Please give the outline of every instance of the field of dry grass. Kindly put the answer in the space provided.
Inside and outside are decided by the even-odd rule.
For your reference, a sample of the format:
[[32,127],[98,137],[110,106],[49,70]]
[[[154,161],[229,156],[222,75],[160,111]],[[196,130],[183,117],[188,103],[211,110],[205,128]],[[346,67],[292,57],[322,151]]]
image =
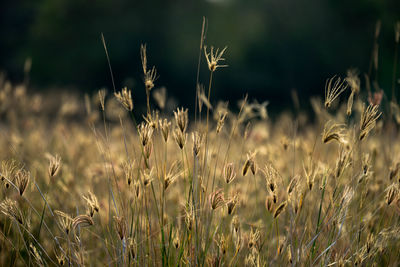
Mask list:
[[238,104],[239,112],[232,112],[234,105],[210,100],[214,77],[221,70],[226,51],[203,47],[201,57],[210,74],[204,90],[198,85],[198,100],[192,117],[185,108],[178,108],[172,113],[165,111],[165,95],[154,88],[157,76],[156,69],[147,67],[146,47],[142,45],[143,87],[147,94],[147,111],[141,119],[134,116],[135,102],[141,102],[130,89],[100,91],[83,99],[70,94],[32,95],[26,85],[13,85],[2,76],[0,83],[1,148],[0,261],[1,266],[59,265],[90,266],[244,266],[354,266],[398,266],[400,262],[400,206],[399,187],[400,177],[399,108],[395,101],[389,102],[376,87],[371,89],[369,79],[360,81],[358,72],[351,69],[343,79],[336,77],[327,80],[324,99],[310,98],[315,117],[312,121],[307,113],[282,113],[275,122],[268,119],[266,103],[250,102],[246,98]]

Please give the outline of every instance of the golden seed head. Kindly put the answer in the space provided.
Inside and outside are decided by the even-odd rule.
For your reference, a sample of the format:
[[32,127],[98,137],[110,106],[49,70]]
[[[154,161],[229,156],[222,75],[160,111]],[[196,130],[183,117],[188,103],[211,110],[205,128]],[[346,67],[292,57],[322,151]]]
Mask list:
[[334,76],[326,81],[325,90],[325,108],[329,108],[334,100],[344,91],[347,89],[348,85],[345,79],[341,81],[341,78]]
[[140,140],[143,147],[144,147],[152,140],[153,132],[154,131],[152,126],[148,123],[142,122],[138,127],[138,131]]
[[97,198],[90,190],[87,197],[85,196],[82,197],[86,200],[88,207],[89,214],[92,218],[94,214],[94,212],[99,212],[99,206]]
[[256,164],[254,159],[255,159],[256,152],[250,153],[249,151],[247,154],[247,158],[244,164],[242,171],[242,175],[245,176],[247,173],[249,169],[250,169],[254,176],[256,172]]
[[61,211],[57,210],[54,212],[57,216],[57,220],[62,229],[64,230],[67,235],[68,235],[71,229],[72,224],[73,220],[71,216]]
[[163,139],[166,143],[168,140],[171,124],[171,122],[170,122],[166,119],[162,120],[159,120],[159,124],[163,138]]
[[222,129],[224,125],[225,119],[228,113],[226,113],[228,112],[224,110],[219,112],[219,116],[217,124],[216,133],[218,134]]
[[150,91],[154,86],[154,82],[157,78],[157,72],[154,66],[150,69],[148,71],[147,66],[147,61],[146,46],[145,44],[143,45],[142,43],[140,51],[141,53],[141,58],[143,71],[144,77],[144,82],[146,90],[146,91]]
[[386,201],[387,205],[389,205],[397,198],[399,193],[399,189],[397,185],[395,184],[393,184],[387,188]]
[[94,222],[91,216],[85,215],[79,215],[75,217],[72,222],[72,228],[75,229],[79,226],[82,227],[94,225]]
[[48,175],[49,173],[50,178],[56,176],[59,171],[61,167],[61,157],[58,155],[54,156],[50,155],[49,160]]
[[18,170],[15,175],[15,184],[17,187],[19,191],[19,193],[22,197],[22,195],[26,189],[30,179],[30,172],[25,170]]
[[127,87],[124,87],[119,93],[115,92],[114,94],[116,98],[122,105],[126,110],[131,111],[133,110],[133,103],[131,94],[131,90],[128,90]]
[[106,110],[105,109],[105,98],[107,94],[107,91],[104,89],[100,89],[98,92],[98,96],[100,103],[102,111]]
[[341,124],[331,123],[333,122],[329,121],[325,124],[324,130],[322,134],[322,139],[323,143],[328,143],[334,140],[340,143],[341,144],[347,144],[348,142],[345,138],[345,126]]
[[391,180],[397,176],[398,176],[400,169],[400,162],[397,162],[395,165],[390,168],[389,179]]
[[344,171],[351,163],[351,151],[345,150],[344,148],[340,148],[338,159],[336,163],[335,177],[338,178],[342,175]]
[[265,205],[267,210],[268,210],[268,212],[272,213],[273,206],[274,202],[273,200],[273,196],[270,195],[266,197]]
[[232,163],[227,163],[224,168],[224,172],[225,182],[228,184],[232,182],[236,177],[235,166],[234,168],[234,163],[230,162]]
[[226,206],[227,204],[228,211],[228,215],[231,215],[234,211],[238,203],[239,199],[238,195],[236,194],[228,200]]
[[178,128],[175,128],[174,132],[174,136],[175,140],[178,145],[180,149],[183,149],[186,143],[187,134],[183,132]]
[[147,169],[142,172],[142,177],[144,186],[148,186],[151,182],[153,179],[153,171],[154,169],[153,168],[149,169],[151,170]]
[[363,106],[363,111],[361,115],[360,128],[359,140],[362,141],[375,126],[376,125],[376,121],[381,115],[381,114],[378,109],[379,107],[378,105],[374,105],[370,104],[365,110],[365,106]]
[[0,211],[5,215],[11,219],[15,219],[18,223],[23,224],[24,220],[23,221],[23,216],[21,211],[18,207],[16,201],[7,198],[1,202],[0,205]]
[[1,164],[1,179],[4,183],[7,189],[10,185],[10,181],[11,183],[14,179],[15,174],[17,171],[18,167],[15,161],[13,160],[9,160],[5,161],[2,161]]
[[178,107],[177,111],[174,111],[174,115],[176,124],[182,133],[184,133],[186,130],[188,123],[188,109],[186,109],[184,110],[183,108],[179,109]]
[[126,236],[127,228],[126,223],[124,217],[120,217],[114,216],[115,226],[117,232],[121,240],[123,240]]
[[201,146],[203,141],[203,135],[197,131],[192,133],[193,145],[193,152],[196,157],[197,157],[200,151]]
[[224,195],[222,189],[218,189],[218,190],[211,194],[210,197],[210,204],[212,209],[214,210],[224,205],[225,201],[224,199]]
[[132,182],[134,177],[134,169],[135,161],[132,162],[126,161],[123,164],[123,169],[125,176],[126,180],[129,186]]
[[174,161],[171,166],[168,173],[167,172],[164,178],[164,189],[166,190],[170,185],[172,183],[182,174],[182,171],[179,171],[178,166],[178,162],[176,161]]
[[287,188],[287,193],[290,194],[297,188],[300,178],[300,176],[299,175],[295,175],[291,180]]
[[273,217],[276,218],[283,212],[286,207],[287,203],[286,201],[285,201],[281,203],[276,209],[274,213]]
[[220,52],[217,48],[214,54],[214,48],[215,47],[211,46],[211,50],[208,54],[207,49],[207,48],[208,47],[204,46],[204,53],[207,61],[208,67],[211,72],[214,72],[217,68],[226,67],[229,65],[218,65],[219,61],[223,61],[226,59],[222,58],[222,57],[227,47],[223,48]]

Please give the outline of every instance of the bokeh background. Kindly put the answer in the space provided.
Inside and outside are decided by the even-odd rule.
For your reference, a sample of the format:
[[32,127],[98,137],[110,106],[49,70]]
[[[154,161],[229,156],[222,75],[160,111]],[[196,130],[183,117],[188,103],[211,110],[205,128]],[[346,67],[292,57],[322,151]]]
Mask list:
[[[379,69],[378,82],[388,95],[391,89],[394,54],[394,23],[400,19],[400,0],[263,0],[211,0],[207,1],[173,0],[151,0],[147,1],[125,0],[19,0],[15,1],[0,1],[0,68],[14,82],[22,82],[24,61],[28,58],[32,59],[30,82],[32,90],[76,90],[80,92],[95,91],[102,87],[112,88],[108,67],[100,36],[103,31],[107,43],[117,87],[128,86],[133,89],[135,106],[145,102],[139,50],[141,43],[147,43],[149,64],[156,66],[159,76],[155,86],[166,86],[169,96],[175,97],[178,103],[190,107],[194,105],[196,72],[202,17],[208,17],[208,27],[206,44],[221,47],[228,46],[225,57],[229,68],[217,71],[211,99],[225,99],[233,102],[247,94],[260,102],[270,100],[269,110],[281,110],[292,105],[291,90],[296,89],[302,105],[307,108],[309,96],[318,94],[322,96],[325,80],[335,74],[344,75],[349,67],[357,67],[361,74],[367,72],[370,64],[376,22],[380,20],[382,24],[379,40]],[[203,64],[200,79],[205,85],[208,81],[207,67]]]

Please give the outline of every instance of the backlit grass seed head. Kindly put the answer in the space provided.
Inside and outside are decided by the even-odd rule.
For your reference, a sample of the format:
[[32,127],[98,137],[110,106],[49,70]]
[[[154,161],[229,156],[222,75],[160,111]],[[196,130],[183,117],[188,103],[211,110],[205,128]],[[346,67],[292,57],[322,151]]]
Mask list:
[[312,160],[310,160],[308,165],[307,166],[303,164],[303,170],[306,178],[308,190],[312,190],[315,181],[315,177],[317,172],[314,165]]
[[341,148],[339,152],[339,156],[337,161],[336,164],[335,173],[335,177],[338,178],[342,175],[344,171],[351,163],[351,157],[350,151],[347,150],[343,148]]
[[88,193],[88,196],[83,196],[87,203],[89,214],[92,218],[94,214],[94,212],[99,212],[99,206],[97,198],[90,190]]
[[54,253],[56,257],[57,261],[59,265],[60,266],[64,266],[64,265],[66,262],[66,256],[64,252],[59,249],[54,249]]
[[174,161],[171,166],[168,173],[165,175],[164,180],[164,188],[165,190],[179,177],[182,173],[183,172],[178,170],[178,166],[177,161]]
[[54,213],[58,216],[56,217],[59,224],[65,233],[68,235],[71,230],[71,228],[73,220],[71,216],[61,211],[57,210]]
[[257,249],[258,250],[260,245],[259,243],[261,238],[261,234],[259,230],[256,227],[255,231],[252,227],[251,229],[250,235],[249,237],[248,248],[252,249],[253,247]]
[[146,123],[150,125],[153,129],[153,130],[157,130],[159,126],[158,121],[159,123],[159,114],[157,110],[155,112],[153,109],[152,113],[148,113],[145,117],[144,115],[143,117]]
[[2,161],[1,164],[1,179],[4,183],[6,188],[8,188],[10,185],[10,180],[11,182],[14,178],[15,172],[16,172],[18,167],[15,161],[13,160],[9,160],[5,161]]
[[143,122],[138,126],[139,137],[142,145],[144,147],[150,142],[151,142],[153,134],[153,128],[150,124]]
[[209,198],[210,203],[212,210],[215,210],[220,207],[224,205],[225,201],[224,199],[224,195],[222,189],[218,189],[218,190],[211,194]]
[[174,115],[176,124],[182,133],[184,133],[186,130],[188,123],[188,109],[181,108],[180,110],[178,107],[177,111],[174,111]]
[[239,199],[238,195],[236,194],[228,200],[226,204],[227,206],[228,211],[228,215],[231,215],[234,211],[238,203]]
[[24,221],[23,218],[21,210],[18,207],[16,201],[7,198],[1,202],[0,205],[0,211],[5,215],[11,219],[15,219],[18,223],[23,224]]
[[146,89],[146,91],[150,91],[154,86],[154,82],[157,78],[157,74],[156,70],[154,66],[150,69],[147,69],[147,60],[146,45],[144,44],[145,45],[142,44],[140,49],[142,65],[144,76],[144,82]]
[[149,169],[151,170],[147,169],[142,172],[142,177],[144,186],[148,186],[151,182],[153,179],[153,171],[154,169],[153,168]]
[[378,105],[374,105],[370,104],[365,110],[365,106],[363,107],[363,111],[361,117],[360,126],[360,130],[359,139],[360,141],[364,139],[373,128],[375,127],[377,119],[381,116],[381,114],[378,109],[379,107]]
[[221,111],[223,112],[219,112],[219,116],[216,129],[216,133],[218,134],[222,129],[224,125],[225,120],[228,113],[225,111]]
[[236,178],[236,174],[234,164],[232,163],[227,163],[224,168],[224,175],[225,181],[228,185],[229,184]]
[[299,175],[295,175],[291,180],[287,188],[287,193],[290,194],[297,188],[300,178],[300,176]]
[[120,217],[114,216],[114,222],[115,228],[117,232],[120,239],[122,240],[126,237],[127,229],[126,223],[124,217]]
[[270,193],[275,193],[277,188],[276,180],[278,179],[279,175],[278,171],[276,170],[272,164],[266,164],[264,168],[264,169],[261,170],[264,175],[266,184],[268,189],[272,192]]
[[397,177],[400,171],[400,162],[397,162],[396,165],[392,166],[390,169],[389,175],[389,179],[391,180],[396,177]]
[[126,180],[129,186],[131,184],[134,178],[134,166],[135,162],[131,162],[125,161],[127,162],[124,162],[122,167],[125,175]]
[[329,120],[325,125],[324,130],[322,135],[322,139],[323,143],[328,143],[334,140],[342,144],[346,144],[348,142],[346,141],[344,131],[345,133],[345,126],[340,124],[333,123]]
[[207,52],[207,48],[208,47],[204,46],[204,53],[207,61],[208,67],[211,72],[214,72],[217,68],[226,67],[229,65],[219,65],[217,64],[221,61],[223,61],[226,59],[222,58],[222,57],[227,47],[223,48],[220,52],[218,48],[216,50],[214,54],[214,48],[212,45],[209,53]]
[[397,198],[399,193],[399,189],[397,185],[396,184],[392,184],[387,189],[386,188],[387,192],[385,197],[387,205],[389,205]]
[[284,211],[287,205],[287,202],[285,201],[281,203],[276,209],[274,213],[273,217],[276,218]]
[[274,202],[273,200],[273,196],[269,195],[266,198],[265,205],[268,212],[272,213],[273,209]]
[[193,147],[193,154],[197,157],[200,151],[203,141],[203,135],[197,131],[192,133]]
[[114,94],[116,98],[126,110],[131,111],[133,110],[133,103],[131,94],[131,90],[128,90],[127,87],[124,87],[119,93],[115,92]]
[[165,120],[159,120],[159,125],[161,130],[162,136],[164,141],[167,142],[168,140],[171,124],[167,119],[163,119]]
[[85,215],[79,215],[75,217],[72,222],[72,228],[75,229],[79,226],[82,227],[84,227],[94,225],[94,222],[91,216]]
[[105,109],[105,98],[107,94],[107,91],[104,89],[100,89],[98,92],[98,97],[101,107],[102,111],[106,110]]
[[175,128],[174,133],[174,137],[176,142],[180,149],[183,149],[186,143],[187,134],[183,132],[178,128]]
[[250,169],[254,176],[256,172],[256,167],[255,158],[256,152],[250,153],[249,151],[247,154],[247,158],[242,169],[242,174],[244,177],[247,173],[249,169]]
[[33,258],[35,262],[36,267],[37,266],[39,266],[41,267],[46,265],[44,263],[41,255],[38,251],[35,246],[30,243],[30,250],[29,252]]
[[58,173],[61,167],[61,157],[59,155],[53,156],[50,155],[49,162],[48,173],[50,177],[50,178],[56,176]]
[[341,78],[339,77],[334,76],[326,81],[325,88],[325,103],[324,103],[326,108],[329,108],[333,102],[341,93],[347,89],[348,85],[345,80],[341,80]]
[[25,170],[18,170],[15,175],[15,184],[17,187],[19,191],[19,195],[20,193],[21,197],[27,187],[28,184],[30,179],[30,172]]

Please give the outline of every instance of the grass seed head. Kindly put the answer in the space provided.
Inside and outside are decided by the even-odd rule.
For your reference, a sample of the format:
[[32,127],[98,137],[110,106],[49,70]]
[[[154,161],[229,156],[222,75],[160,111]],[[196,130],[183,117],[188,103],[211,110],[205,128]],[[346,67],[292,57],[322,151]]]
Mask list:
[[345,80],[341,80],[341,78],[339,77],[334,76],[326,81],[325,90],[325,108],[329,108],[335,99],[343,92],[347,89],[348,85]]
[[222,57],[227,47],[224,47],[220,52],[218,48],[216,50],[214,54],[214,48],[212,45],[210,52],[207,52],[207,48],[208,47],[204,46],[204,53],[207,61],[208,67],[211,72],[214,72],[217,68],[226,67],[229,65],[219,65],[217,64],[221,61],[223,61],[226,59],[222,58]]
[[61,167],[61,157],[58,155],[54,156],[50,155],[49,162],[48,173],[50,177],[51,178],[57,175]]
[[165,120],[159,120],[159,125],[161,130],[162,136],[164,141],[167,142],[168,140],[171,124],[167,119],[163,119]]
[[224,175],[225,181],[228,185],[229,184],[236,178],[236,174],[235,170],[234,163],[230,162],[232,163],[227,163],[224,168]]
[[360,141],[364,139],[373,128],[375,127],[377,119],[379,118],[381,114],[378,109],[379,107],[378,105],[374,105],[370,104],[365,110],[365,106],[363,107],[363,111],[361,117],[360,126],[360,130],[359,139]]
[[15,183],[19,191],[19,194],[22,196],[26,189],[30,179],[30,172],[25,170],[18,170],[15,175]]
[[276,209],[274,213],[273,217],[276,218],[285,210],[287,203],[287,201],[285,201],[281,203]]
[[186,143],[187,135],[186,133],[182,132],[179,128],[175,128],[174,133],[174,137],[176,142],[180,149],[183,149]]
[[176,124],[182,133],[184,133],[186,130],[188,123],[188,109],[181,108],[180,110],[178,107],[177,111],[174,111],[174,115]]
[[0,211],[5,215],[11,219],[15,219],[18,223],[22,224],[24,223],[23,216],[21,211],[18,207],[16,201],[7,198],[1,202],[0,205]]
[[97,198],[90,190],[88,193],[88,196],[83,196],[87,203],[89,214],[92,218],[94,214],[94,212],[99,212],[99,206]]
[[212,210],[216,210],[218,208],[224,205],[225,201],[224,199],[224,195],[222,189],[218,189],[218,190],[211,194],[210,197],[210,203]]
[[131,94],[131,90],[128,90],[127,87],[124,87],[119,93],[115,92],[114,94],[116,98],[126,110],[131,111],[133,110],[133,103]]

